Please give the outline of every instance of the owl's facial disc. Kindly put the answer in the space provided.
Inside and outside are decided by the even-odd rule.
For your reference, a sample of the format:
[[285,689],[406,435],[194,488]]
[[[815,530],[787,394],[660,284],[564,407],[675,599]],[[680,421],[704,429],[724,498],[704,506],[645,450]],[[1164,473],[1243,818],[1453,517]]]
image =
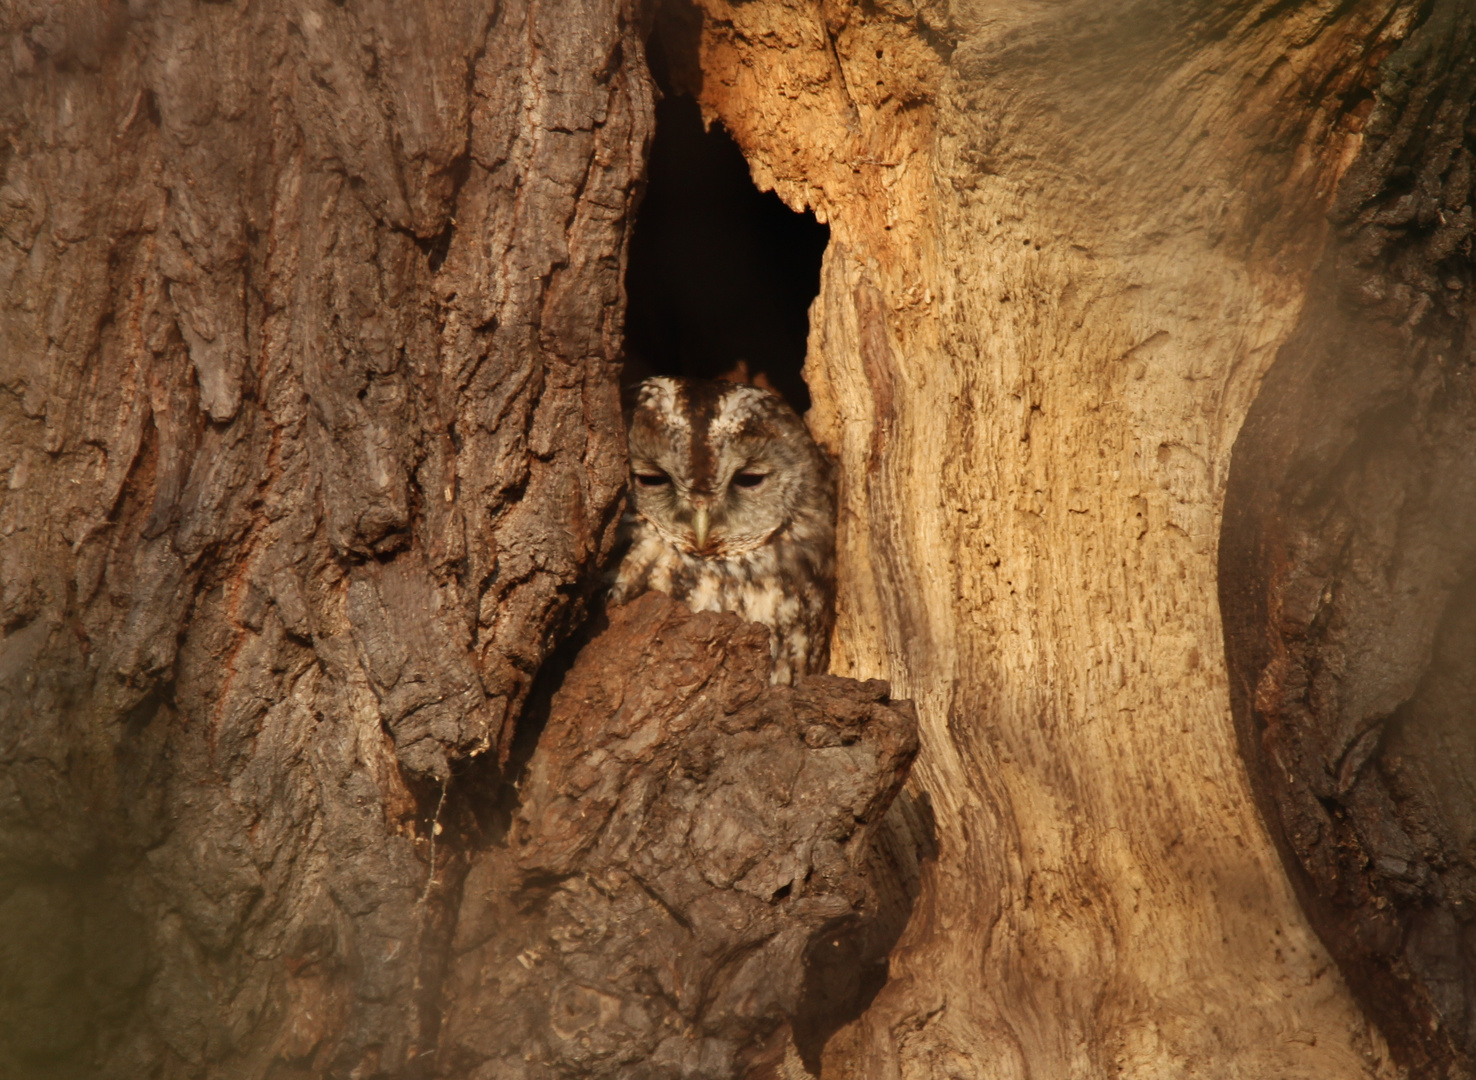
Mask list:
[[812,471],[813,448],[801,423],[772,393],[747,386],[695,383],[659,378],[646,382],[630,428],[631,490],[635,509],[669,544],[686,554],[708,559],[734,557],[761,547],[792,518],[795,506],[803,502],[802,488]]

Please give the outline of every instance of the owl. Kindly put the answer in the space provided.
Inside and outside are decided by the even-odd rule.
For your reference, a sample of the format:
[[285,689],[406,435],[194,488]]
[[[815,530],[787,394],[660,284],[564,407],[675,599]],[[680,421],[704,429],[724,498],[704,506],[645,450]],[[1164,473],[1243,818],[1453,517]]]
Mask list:
[[685,602],[692,610],[730,612],[770,628],[774,683],[788,683],[805,674],[825,672],[828,662],[828,640],[834,616],[835,490],[828,460],[810,436],[799,416],[774,392],[751,385],[660,377],[639,384],[629,431],[631,496],[622,528],[628,546],[611,591],[612,603],[623,603],[651,590]]

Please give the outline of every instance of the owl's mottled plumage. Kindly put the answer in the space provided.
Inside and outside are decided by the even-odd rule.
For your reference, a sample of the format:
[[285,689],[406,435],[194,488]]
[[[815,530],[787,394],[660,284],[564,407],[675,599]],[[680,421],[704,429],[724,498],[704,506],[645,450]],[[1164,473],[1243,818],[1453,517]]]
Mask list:
[[776,393],[750,385],[660,377],[641,382],[630,424],[631,502],[624,526],[629,547],[620,565],[610,599],[621,604],[649,590],[664,593],[699,611],[729,611],[771,628],[775,683],[789,683],[801,675],[825,671],[833,612],[835,498],[829,464],[794,411]]

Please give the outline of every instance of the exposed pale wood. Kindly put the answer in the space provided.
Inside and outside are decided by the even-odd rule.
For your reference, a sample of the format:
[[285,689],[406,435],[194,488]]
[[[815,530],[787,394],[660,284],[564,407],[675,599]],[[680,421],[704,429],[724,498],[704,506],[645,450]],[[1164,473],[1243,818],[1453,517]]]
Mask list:
[[756,180],[827,217],[834,231],[810,338],[811,424],[843,461],[841,614],[833,671],[886,678],[919,703],[924,745],[915,776],[937,815],[939,855],[892,965],[893,978],[864,1018],[831,1044],[826,1075],[893,1077],[1366,1077],[1394,1075],[1382,1038],[1365,1020],[1300,909],[1252,798],[1231,721],[1216,588],[1219,517],[1231,448],[1263,374],[1293,329],[1328,233],[1324,213],[1352,156],[1380,61],[1409,28],[1414,5],[1094,4],[845,7],[793,2],[708,3],[700,49],[701,99],[748,153]]

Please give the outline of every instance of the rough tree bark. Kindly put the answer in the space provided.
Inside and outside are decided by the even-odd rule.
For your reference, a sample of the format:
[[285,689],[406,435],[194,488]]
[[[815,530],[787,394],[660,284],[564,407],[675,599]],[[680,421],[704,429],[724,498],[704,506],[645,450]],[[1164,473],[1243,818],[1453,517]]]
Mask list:
[[1472,174],[1476,161],[1476,14],[1467,6],[1438,6],[1385,65],[1366,134],[1369,144],[1342,181],[1332,220],[1339,225],[1298,326],[1271,370],[1236,447],[1223,531],[1221,585],[1237,725],[1269,818],[1277,822],[1310,915],[1396,1047],[1420,1076],[1470,1076],[1476,1065],[1476,591],[1476,353],[1472,353]]
[[8,3],[3,7],[0,291],[0,470],[4,471],[0,763],[0,934],[6,953],[0,1072],[7,1076],[404,1075],[431,1045],[455,872],[436,874],[436,813],[453,768],[481,752],[504,755],[531,678],[593,587],[611,541],[626,470],[616,380],[624,245],[653,108],[636,23],[616,0],[446,4],[142,3]]
[[[1395,1076],[1395,1061],[1462,1076],[1472,1051],[1470,966],[1441,967],[1442,943],[1469,930],[1469,788],[1438,756],[1469,730],[1468,491],[1468,402],[1459,389],[1470,269],[1469,24],[1457,0],[1318,3],[717,0],[638,11],[613,1],[9,3],[0,22],[0,711],[0,1074],[38,1077],[511,1075],[496,1004],[531,986],[565,1007],[527,1024],[526,1070],[603,1067],[661,1044],[640,1017],[690,1032],[695,1051],[650,1056],[651,1076],[815,1067],[832,1077]],[[921,755],[884,838],[903,864],[937,838],[885,987],[839,1032],[791,1014],[800,1053],[776,1062],[772,1037],[821,967],[806,920],[835,901],[905,919],[915,890],[853,874],[905,754],[904,733],[883,753],[856,734],[895,715],[850,683],[692,706],[680,748],[660,708],[624,729],[580,695],[592,658],[554,696],[519,818],[501,772],[535,677],[597,589],[625,471],[615,390],[624,252],[652,117],[642,33],[653,24],[676,82],[736,136],[759,182],[832,225],[807,362],[813,426],[842,464],[842,577],[833,669],[917,700]],[[648,852],[608,828],[572,842],[538,805],[610,808],[582,755],[649,730],[666,733],[636,776],[672,822],[751,759],[754,715],[784,762],[843,747],[859,761],[862,813],[792,819],[821,882],[806,915],[803,876],[704,873],[708,848],[668,845],[671,890],[632,888]],[[707,986],[773,991],[763,1013],[695,1009],[672,985],[648,1014],[625,1008],[650,986],[601,969],[628,931],[670,943],[705,904],[732,915],[773,883],[752,930],[714,930]],[[697,641],[761,694],[761,653],[740,626],[681,623],[659,671]],[[1403,476],[1420,479],[1436,542],[1376,520]],[[724,964],[793,927],[776,957],[774,986]],[[783,817],[757,800],[721,864]],[[1392,660],[1371,618],[1417,627]],[[1339,323],[1348,291],[1367,286],[1361,322]],[[1336,377],[1351,388],[1326,409],[1318,387]]]
[[[877,686],[822,679],[770,692],[765,640],[733,619],[672,621],[663,648],[617,618],[590,660],[609,713],[561,694],[530,790],[573,799],[592,830],[608,792],[578,788],[598,750],[657,788],[674,759],[705,782],[619,815],[669,842],[622,853],[569,825],[541,848],[536,799],[507,843],[508,755],[535,676],[600,586],[627,473],[617,389],[624,251],[653,116],[639,25],[621,2],[204,5],[161,3],[7,6],[4,111],[0,467],[8,478],[0,523],[0,1075],[32,1077],[554,1075],[563,1064],[618,1069],[652,1055],[654,1075],[717,1076],[783,1056],[825,1016],[804,1008],[814,938],[864,936],[879,907],[865,878],[872,832],[915,752],[915,721]],[[553,954],[514,1002],[490,990],[484,966],[540,954],[547,937],[587,947]],[[618,679],[648,677],[671,692],[644,713],[619,699]],[[474,1020],[514,1005],[555,1019],[519,1032]],[[592,1048],[577,1008],[587,1000],[620,1004]],[[608,918],[553,915],[593,889],[613,893]],[[682,798],[703,800],[710,834],[681,843]],[[517,874],[524,906],[546,894],[551,913],[505,911]],[[640,674],[607,661],[636,647],[655,654]],[[688,955],[674,988],[656,968],[674,950]]]
[[768,687],[768,635],[731,615],[692,614],[681,604],[650,594],[614,614],[610,627],[584,650],[552,703],[552,713],[526,779],[509,843],[473,855],[458,919],[455,968],[446,986],[447,1016],[441,1035],[441,1068],[448,1077],[754,1077],[820,1052],[804,1038],[817,1032],[814,953],[837,950],[877,911],[877,897],[868,876],[872,833],[901,784],[918,746],[911,710],[889,705],[885,685],[816,676],[795,687]]

